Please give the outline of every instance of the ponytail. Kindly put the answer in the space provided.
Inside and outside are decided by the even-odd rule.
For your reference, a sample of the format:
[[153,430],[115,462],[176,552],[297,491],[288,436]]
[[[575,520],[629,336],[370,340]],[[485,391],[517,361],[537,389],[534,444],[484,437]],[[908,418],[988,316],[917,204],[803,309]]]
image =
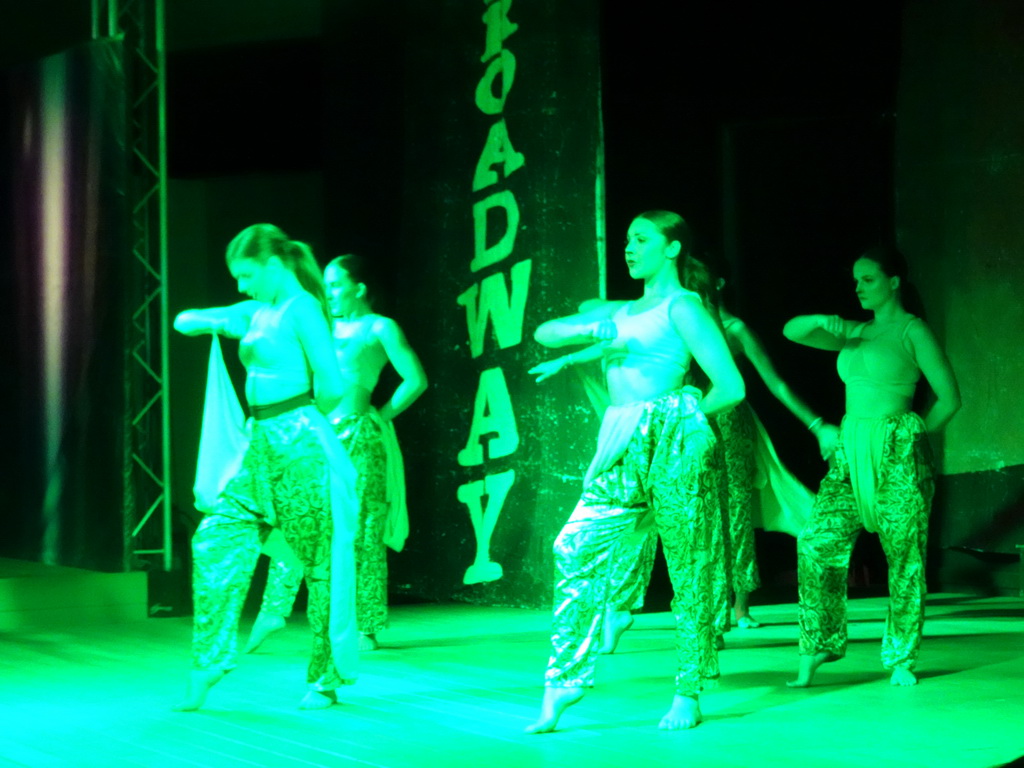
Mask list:
[[690,254],[680,255],[678,267],[680,282],[683,287],[697,294],[707,309],[713,313],[717,310],[717,291],[714,277],[704,262],[699,260]]
[[320,305],[326,321],[330,327],[332,320],[326,290],[320,270],[310,247],[303,242],[293,241],[279,228],[271,224],[262,223],[249,226],[233,238],[226,249],[226,260],[229,265],[238,258],[249,258],[264,264],[271,255],[277,256],[296,276],[301,286],[317,300]]
[[332,324],[332,317],[325,287],[320,269],[311,249],[307,244],[300,241],[290,241],[286,249],[288,257],[285,261],[295,274],[303,288],[318,301],[328,325]]

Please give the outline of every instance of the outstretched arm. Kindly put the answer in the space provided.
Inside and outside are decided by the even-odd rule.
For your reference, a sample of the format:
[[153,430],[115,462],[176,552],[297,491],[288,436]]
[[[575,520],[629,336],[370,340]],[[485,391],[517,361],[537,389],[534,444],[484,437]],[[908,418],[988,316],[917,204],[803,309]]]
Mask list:
[[406,338],[399,325],[392,319],[382,317],[374,323],[373,332],[381,344],[389,360],[402,380],[389,399],[380,409],[380,416],[386,421],[392,419],[405,410],[426,391],[428,384],[426,374],[418,357]]
[[324,414],[329,414],[341,401],[343,393],[343,382],[335,354],[330,329],[319,303],[311,296],[307,294],[295,301],[289,314],[291,318],[304,353],[313,373],[314,397],[317,408]]
[[612,317],[623,302],[601,302],[594,301],[584,303],[589,307],[587,311],[545,322],[538,327],[534,335],[535,340],[542,345],[555,348],[565,346],[583,344],[614,339],[617,333]]
[[817,438],[822,458],[826,459],[834,452],[838,433],[837,428],[824,422],[789,386],[780,376],[762,343],[755,333],[738,318],[727,330],[727,334],[738,342],[744,356],[749,360],[769,391]]
[[247,333],[254,313],[261,305],[259,301],[247,300],[230,306],[184,310],[176,316],[173,326],[175,330],[189,336],[208,334],[219,334],[233,338],[241,338]]
[[673,300],[670,310],[672,321],[677,331],[689,347],[696,361],[710,378],[711,386],[701,403],[702,409],[707,416],[727,411],[739,404],[745,397],[744,383],[729,349],[720,326],[712,317],[696,294],[687,294]]
[[537,376],[536,382],[539,383],[559,373],[572,365],[595,361],[602,358],[607,342],[599,342],[579,351],[575,352],[537,364],[527,372]]
[[924,417],[926,428],[931,432],[941,430],[961,407],[961,397],[957,380],[947,356],[931,330],[924,321],[914,321],[908,330],[908,338],[913,348],[915,358],[923,374],[937,397],[936,401]]
[[847,320],[835,315],[805,315],[796,317],[787,322],[783,329],[783,333],[786,338],[792,341],[815,348],[832,351],[838,351],[842,349],[846,339],[857,325],[855,321]]

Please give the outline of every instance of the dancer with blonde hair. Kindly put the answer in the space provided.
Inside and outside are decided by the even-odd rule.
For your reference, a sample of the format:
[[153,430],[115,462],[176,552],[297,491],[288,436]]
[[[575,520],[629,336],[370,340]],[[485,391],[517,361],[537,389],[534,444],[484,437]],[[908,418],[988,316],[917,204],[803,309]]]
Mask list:
[[326,708],[337,701],[336,688],[354,681],[358,653],[354,619],[354,570],[351,552],[355,528],[354,469],[324,418],[342,400],[342,380],[332,348],[327,298],[316,261],[307,245],[291,240],[274,225],[256,224],[240,232],[227,247],[227,267],[250,300],[226,307],[184,311],[175,318],[174,329],[187,335],[216,333],[240,339],[240,356],[247,370],[245,394],[253,421],[251,438],[238,472],[227,484],[196,531],[192,541],[194,606],[193,665],[186,697],[176,708],[185,711],[201,708],[210,689],[235,667],[237,630],[243,602],[261,546],[272,529],[279,529],[302,565],[310,592],[309,619],[314,638],[306,677],[308,689],[299,706],[305,709]]

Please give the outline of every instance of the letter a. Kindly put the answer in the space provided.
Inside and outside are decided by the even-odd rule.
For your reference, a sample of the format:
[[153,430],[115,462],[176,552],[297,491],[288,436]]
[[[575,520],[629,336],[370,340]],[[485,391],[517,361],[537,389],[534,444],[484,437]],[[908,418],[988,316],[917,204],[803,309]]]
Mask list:
[[475,170],[472,189],[475,192],[498,182],[497,174],[492,167],[501,163],[503,177],[507,179],[510,175],[525,164],[525,159],[523,154],[516,151],[512,145],[508,133],[505,121],[501,119],[492,125]]
[[466,446],[458,452],[457,459],[460,466],[476,466],[484,463],[483,441],[488,440],[488,460],[509,455],[518,448],[519,438],[510,396],[502,369],[495,367],[481,372],[474,408],[470,431]]

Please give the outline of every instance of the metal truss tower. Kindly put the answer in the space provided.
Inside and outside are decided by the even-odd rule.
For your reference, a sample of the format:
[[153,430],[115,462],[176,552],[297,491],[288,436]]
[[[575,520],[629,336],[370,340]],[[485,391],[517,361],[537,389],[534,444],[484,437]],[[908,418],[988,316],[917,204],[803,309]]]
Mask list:
[[126,357],[124,432],[124,510],[125,566],[127,570],[170,570],[172,566],[171,503],[167,280],[167,208],[166,89],[164,31],[164,0],[93,0],[93,37],[115,37],[123,41],[127,118],[128,185],[127,196],[131,214],[130,254],[123,271],[126,312]]

